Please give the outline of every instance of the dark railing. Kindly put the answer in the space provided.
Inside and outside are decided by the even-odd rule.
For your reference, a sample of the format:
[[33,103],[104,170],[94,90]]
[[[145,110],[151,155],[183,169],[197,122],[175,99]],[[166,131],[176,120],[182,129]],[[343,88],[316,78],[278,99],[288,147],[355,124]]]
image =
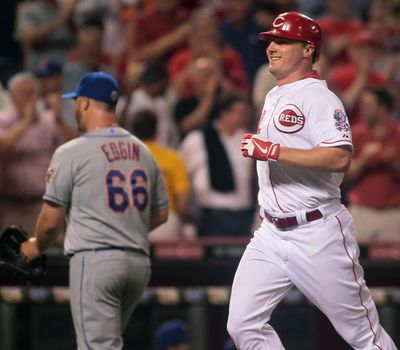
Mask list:
[[[152,265],[152,277],[149,286],[230,286],[237,266],[241,256],[249,240],[248,238],[201,238],[176,242],[154,242],[151,247]],[[400,286],[400,244],[378,243],[374,244],[360,244],[360,260],[365,272],[365,278],[368,286]],[[42,286],[68,286],[68,258],[60,254],[49,254],[47,258],[47,276],[31,281],[31,285]],[[26,284],[24,279],[6,270],[0,270],[0,286],[20,285]]]

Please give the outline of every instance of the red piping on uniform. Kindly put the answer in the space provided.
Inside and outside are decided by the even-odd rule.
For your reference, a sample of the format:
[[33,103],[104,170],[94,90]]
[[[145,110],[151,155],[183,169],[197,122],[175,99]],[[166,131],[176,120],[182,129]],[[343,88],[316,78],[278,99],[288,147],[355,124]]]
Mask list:
[[330,141],[332,142],[324,141],[320,143],[322,144],[332,144],[340,142],[346,142],[351,144],[353,143],[349,140],[343,139],[342,140]]
[[376,343],[376,334],[373,329],[371,321],[368,314],[368,310],[366,306],[364,304],[361,295],[361,291],[362,287],[360,283],[358,282],[355,270],[355,262],[353,258],[350,255],[347,248],[345,235],[344,235],[341,223],[338,217],[336,215],[335,217],[338,222],[343,240],[343,245],[347,256],[348,256],[352,263],[352,267],[354,278],[356,283],[359,287],[359,296],[362,307],[364,308],[366,312],[366,316],[372,333],[374,338],[373,339],[373,345],[374,345],[381,350],[384,350],[377,344]]
[[[271,188],[277,205],[282,212],[284,212],[278,201],[274,188],[271,176],[271,169],[269,166],[269,177],[271,185]],[[273,117],[269,119],[267,124],[266,127],[267,138],[269,139],[269,134],[268,130],[271,123]],[[283,97],[279,97],[271,114],[272,117],[274,113],[276,108],[277,108],[279,102],[282,98]],[[261,124],[260,122],[259,127]]]

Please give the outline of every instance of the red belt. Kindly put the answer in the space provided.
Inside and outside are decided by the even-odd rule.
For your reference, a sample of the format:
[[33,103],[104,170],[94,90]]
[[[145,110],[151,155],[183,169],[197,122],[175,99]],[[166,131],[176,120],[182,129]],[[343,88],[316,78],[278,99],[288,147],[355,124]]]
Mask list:
[[[299,225],[296,216],[286,217],[276,217],[272,216],[265,211],[264,210],[265,217],[268,221],[275,225],[278,229],[285,229],[297,226]],[[323,216],[320,210],[317,209],[306,213],[306,218],[307,222],[309,222],[317,220],[323,217]]]

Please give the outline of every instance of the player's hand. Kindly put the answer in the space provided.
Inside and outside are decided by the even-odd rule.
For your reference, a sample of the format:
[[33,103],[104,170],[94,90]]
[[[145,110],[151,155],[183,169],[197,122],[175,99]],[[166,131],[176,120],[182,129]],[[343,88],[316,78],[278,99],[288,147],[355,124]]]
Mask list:
[[264,140],[256,134],[245,133],[242,139],[241,147],[242,155],[245,157],[250,157],[254,159],[263,161],[268,160],[278,160],[280,149],[280,144]]
[[30,238],[26,241],[22,243],[20,249],[20,253],[24,258],[27,262],[29,262],[41,256],[42,254],[39,249],[37,243],[36,239],[37,238],[34,237]]

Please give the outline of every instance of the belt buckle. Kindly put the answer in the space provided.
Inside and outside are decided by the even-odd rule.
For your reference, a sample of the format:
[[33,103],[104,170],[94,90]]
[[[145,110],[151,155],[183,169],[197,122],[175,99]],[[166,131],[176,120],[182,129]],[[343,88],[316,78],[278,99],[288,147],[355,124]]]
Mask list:
[[272,220],[274,223],[278,223],[279,222],[279,218],[277,217],[272,216]]
[[272,218],[272,222],[275,227],[279,229],[281,229],[281,224],[280,226],[281,219],[277,217],[273,216],[270,218]]
[[295,226],[297,225],[293,223],[289,220],[292,218],[288,217],[283,217],[281,218],[277,217],[273,217],[273,224],[279,229],[285,229],[290,228]]

